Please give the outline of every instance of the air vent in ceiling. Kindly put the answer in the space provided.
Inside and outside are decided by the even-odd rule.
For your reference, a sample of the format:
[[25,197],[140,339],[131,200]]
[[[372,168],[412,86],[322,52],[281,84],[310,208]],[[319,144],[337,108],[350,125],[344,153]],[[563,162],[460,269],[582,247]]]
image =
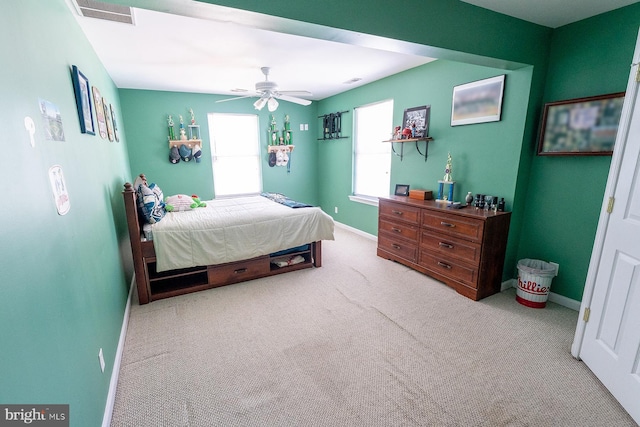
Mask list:
[[130,24],[134,24],[131,7],[97,1],[95,0],[73,0],[77,9],[82,16]]

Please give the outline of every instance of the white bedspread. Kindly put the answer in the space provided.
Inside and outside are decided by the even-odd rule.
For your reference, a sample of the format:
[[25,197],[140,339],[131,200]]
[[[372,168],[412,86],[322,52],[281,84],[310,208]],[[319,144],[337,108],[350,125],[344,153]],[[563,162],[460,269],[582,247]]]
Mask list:
[[260,256],[320,240],[333,240],[334,223],[332,218],[317,207],[291,208],[280,204],[261,196],[235,198],[207,201],[207,207],[183,212],[168,212],[162,220],[152,226],[153,241],[157,260],[157,272],[175,269],[217,264],[242,260]]

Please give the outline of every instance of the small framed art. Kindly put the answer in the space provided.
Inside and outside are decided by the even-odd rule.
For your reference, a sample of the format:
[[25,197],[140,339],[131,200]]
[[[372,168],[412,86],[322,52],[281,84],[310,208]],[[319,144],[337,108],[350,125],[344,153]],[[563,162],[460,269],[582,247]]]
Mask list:
[[453,92],[452,107],[451,126],[500,121],[505,80],[505,75],[501,75],[494,77],[460,85],[454,87]]
[[82,133],[86,133],[91,135],[95,135],[95,132],[93,118],[93,111],[91,102],[90,87],[88,80],[84,74],[74,65],[72,67],[72,77],[81,130]]
[[105,139],[108,138],[106,121],[103,103],[103,99],[98,88],[93,85],[92,90],[93,96],[97,122],[98,126],[98,131],[101,138]]
[[410,186],[405,184],[396,184],[395,189],[395,193],[393,193],[397,196],[408,196],[409,192]]
[[565,155],[612,155],[623,106],[625,92],[604,95],[547,103],[544,107],[538,146],[538,155],[556,156]]
[[404,109],[402,129],[410,128],[412,132],[412,138],[423,138],[428,136],[430,113],[430,105]]

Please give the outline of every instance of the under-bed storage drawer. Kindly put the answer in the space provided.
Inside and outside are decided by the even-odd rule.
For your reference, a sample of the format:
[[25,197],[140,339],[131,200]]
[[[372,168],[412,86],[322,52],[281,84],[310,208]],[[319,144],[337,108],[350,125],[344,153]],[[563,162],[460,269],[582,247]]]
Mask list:
[[211,266],[207,267],[209,285],[217,286],[249,280],[270,274],[270,260],[269,256],[264,256],[247,260],[230,263]]

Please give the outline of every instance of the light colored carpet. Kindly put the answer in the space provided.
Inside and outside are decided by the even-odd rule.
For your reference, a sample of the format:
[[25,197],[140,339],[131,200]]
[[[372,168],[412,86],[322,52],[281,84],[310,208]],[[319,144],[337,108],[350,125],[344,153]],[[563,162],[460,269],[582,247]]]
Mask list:
[[550,302],[545,309],[532,309],[516,303],[513,289],[474,303],[445,285],[394,262],[376,257],[376,242],[337,227],[335,241],[323,242],[323,268],[309,269],[141,305],[132,306],[111,426],[636,426],[633,421],[583,363],[572,358],[570,351],[578,313]]

